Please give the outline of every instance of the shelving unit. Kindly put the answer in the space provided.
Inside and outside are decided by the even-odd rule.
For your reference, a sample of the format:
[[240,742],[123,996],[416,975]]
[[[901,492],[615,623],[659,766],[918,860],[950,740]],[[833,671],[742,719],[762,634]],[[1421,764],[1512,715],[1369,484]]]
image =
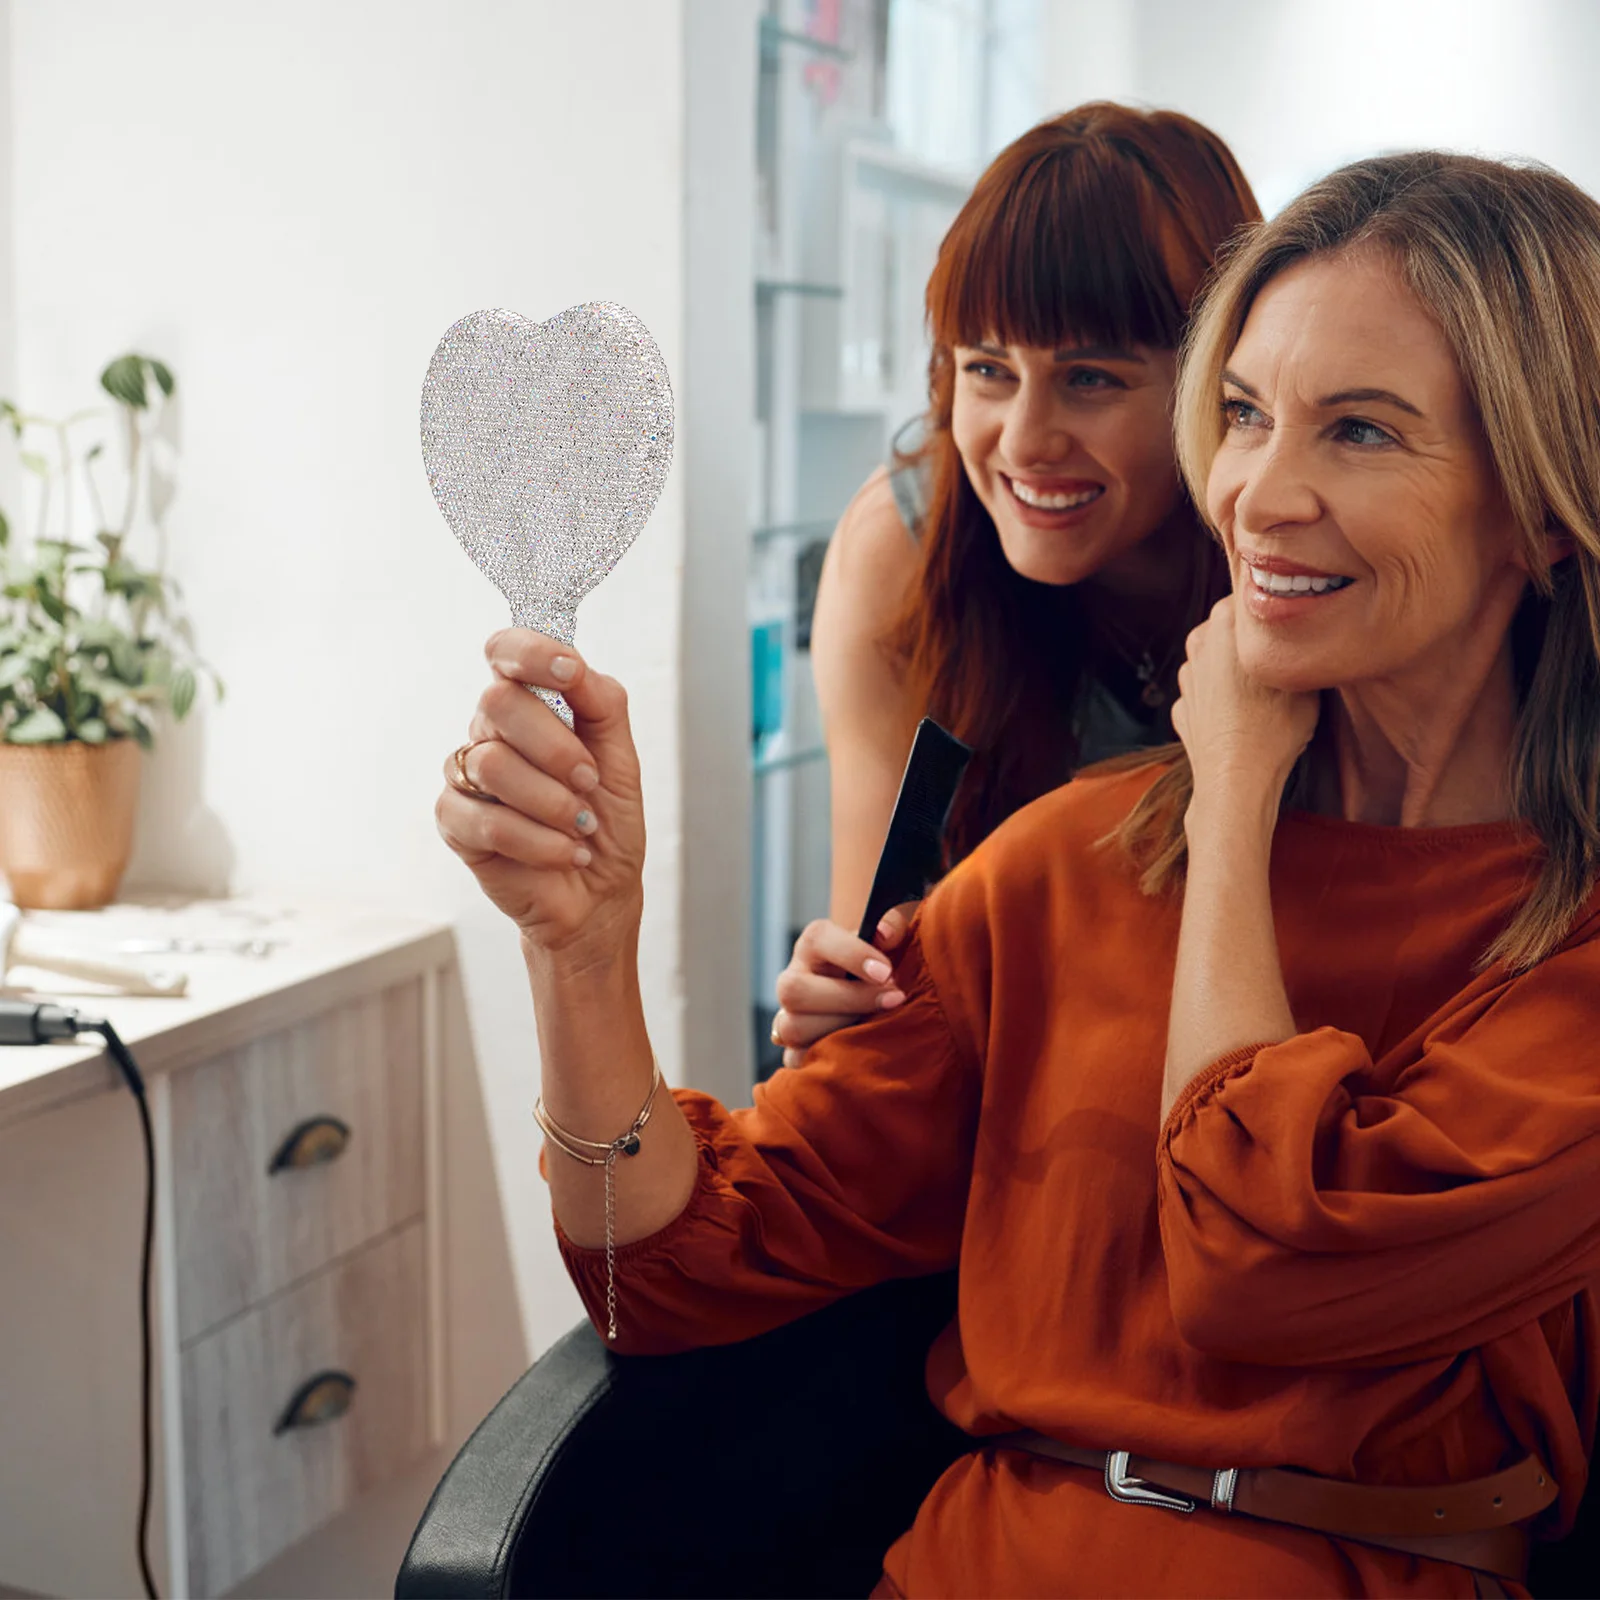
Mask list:
[[[755,454],[748,612],[751,634],[753,823],[751,1001],[758,1078],[778,1061],[768,1038],[775,984],[801,927],[828,912],[829,800],[826,754],[810,666],[810,608],[831,529],[857,489],[885,458],[895,431],[924,408],[927,354],[922,295],[941,240],[990,148],[987,92],[997,59],[1032,38],[1034,0],[769,0],[761,28],[757,115],[758,233],[752,301],[756,330]],[[965,148],[965,162],[942,165],[896,143],[893,119],[908,128],[928,124],[928,99],[944,94],[952,81],[975,116],[969,133],[940,128],[940,152]],[[1032,121],[1033,107],[1011,106],[1010,113]]]
[[877,298],[866,294],[867,252],[844,247],[858,229],[860,150],[889,139],[883,113],[887,10],[886,0],[845,0],[821,5],[798,0],[771,0],[761,28],[757,129],[759,232],[753,293],[757,356],[755,503],[751,507],[750,621],[753,719],[752,1010],[758,1077],[776,1064],[769,1033],[774,986],[799,928],[828,910],[829,806],[826,754],[809,664],[810,609],[828,538],[849,497],[883,457],[893,425],[920,407],[920,393],[897,394],[846,379],[853,361],[843,340]]

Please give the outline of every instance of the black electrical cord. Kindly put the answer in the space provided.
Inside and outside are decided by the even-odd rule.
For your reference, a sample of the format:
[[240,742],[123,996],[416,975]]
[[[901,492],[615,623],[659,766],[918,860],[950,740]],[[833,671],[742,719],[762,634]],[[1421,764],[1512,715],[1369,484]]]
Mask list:
[[152,1269],[155,1215],[155,1153],[152,1127],[143,1077],[134,1056],[107,1019],[85,1019],[83,1029],[100,1035],[134,1097],[140,1120],[145,1156],[145,1201],[141,1249],[139,1302],[141,1383],[141,1471],[136,1533],[138,1562],[147,1600],[160,1600],[151,1568],[148,1545],[153,1472],[152,1358]]
[[152,1340],[151,1296],[155,1209],[155,1156],[153,1134],[143,1076],[134,1057],[108,1020],[79,1014],[67,1008],[49,1004],[0,1000],[0,1044],[33,1045],[70,1040],[83,1033],[99,1034],[134,1098],[140,1119],[145,1157],[145,1199],[139,1284],[141,1384],[141,1473],[136,1538],[138,1564],[147,1600],[160,1600],[148,1554],[149,1517],[153,1485]]

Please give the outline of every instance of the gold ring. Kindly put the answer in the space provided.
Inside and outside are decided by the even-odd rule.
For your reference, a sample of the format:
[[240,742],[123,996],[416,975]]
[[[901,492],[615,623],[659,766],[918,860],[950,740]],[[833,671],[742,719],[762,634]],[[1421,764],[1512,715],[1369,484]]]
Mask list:
[[472,781],[465,768],[465,756],[479,744],[489,742],[482,740],[470,740],[455,750],[447,766],[446,778],[451,787],[466,796],[494,804],[501,803],[498,798]]

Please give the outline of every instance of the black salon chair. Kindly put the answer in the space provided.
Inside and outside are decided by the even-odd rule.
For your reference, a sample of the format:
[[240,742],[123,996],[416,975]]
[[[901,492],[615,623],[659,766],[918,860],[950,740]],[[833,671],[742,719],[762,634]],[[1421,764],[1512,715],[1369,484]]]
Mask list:
[[[922,1385],[925,1351],[954,1312],[954,1275],[883,1284],[743,1344],[659,1358],[613,1357],[587,1324],[567,1335],[520,1379],[473,1434],[439,1484],[410,1544],[395,1587],[398,1600],[515,1596],[864,1596],[877,1581],[885,1548],[908,1526],[929,1486],[970,1441],[933,1410]],[[1574,1535],[1560,1545],[1538,1547],[1532,1577],[1535,1596],[1600,1596],[1600,1504],[1591,1490]]]

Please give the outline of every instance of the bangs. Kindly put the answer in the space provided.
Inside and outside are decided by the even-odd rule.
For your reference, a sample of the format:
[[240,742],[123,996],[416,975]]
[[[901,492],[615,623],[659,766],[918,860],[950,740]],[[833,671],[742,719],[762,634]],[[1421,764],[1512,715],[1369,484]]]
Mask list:
[[[926,296],[930,332],[936,346],[973,345],[987,341],[1050,348],[1086,343],[1176,349],[1181,335],[1189,297],[1176,289],[1169,255],[1183,255],[1180,234],[1147,171],[1133,160],[1111,163],[1085,158],[1085,151],[1060,148],[1034,156],[1010,182],[979,186],[945,236]],[[1182,275],[1197,282],[1206,264]]]

